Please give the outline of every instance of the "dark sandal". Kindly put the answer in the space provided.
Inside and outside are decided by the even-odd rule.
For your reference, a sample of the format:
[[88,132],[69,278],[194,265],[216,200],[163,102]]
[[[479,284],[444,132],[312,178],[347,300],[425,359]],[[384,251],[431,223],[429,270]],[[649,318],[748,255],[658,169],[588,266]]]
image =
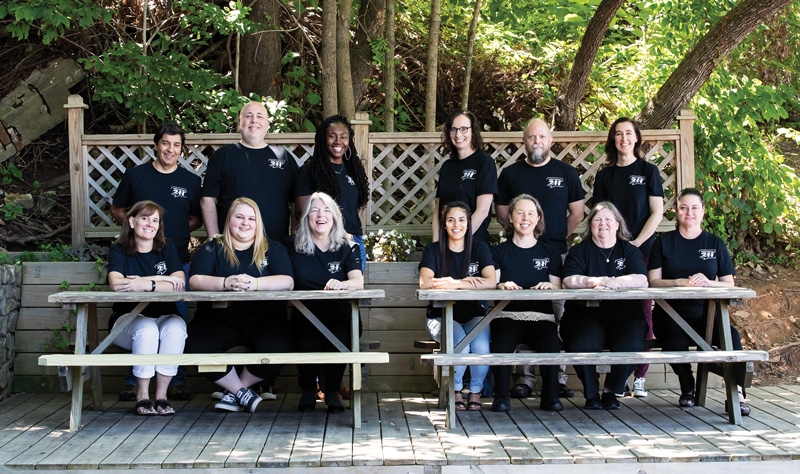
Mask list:
[[155,407],[157,411],[158,415],[167,416],[174,415],[175,411],[169,402],[165,399],[157,399],[155,403]]
[[143,416],[151,416],[159,414],[154,408],[152,404],[149,399],[144,399],[137,402],[135,406],[135,409],[138,415]]
[[679,406],[685,408],[687,408],[694,407],[696,403],[695,397],[691,394],[687,393],[686,394],[682,394],[679,399]]
[[464,411],[466,410],[466,406],[464,402],[462,401],[455,401],[455,410],[458,411]]
[[480,402],[470,401],[467,405],[467,410],[472,411],[480,411],[482,410],[482,406]]

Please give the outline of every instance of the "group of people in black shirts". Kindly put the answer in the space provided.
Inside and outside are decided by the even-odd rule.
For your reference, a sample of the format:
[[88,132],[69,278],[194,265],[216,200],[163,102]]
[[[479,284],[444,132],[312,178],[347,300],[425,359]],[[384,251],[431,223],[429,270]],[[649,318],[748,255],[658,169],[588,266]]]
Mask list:
[[[616,289],[667,286],[733,286],[734,267],[723,240],[703,230],[703,195],[693,187],[682,190],[677,198],[677,229],[655,237],[663,212],[663,192],[659,169],[641,157],[642,136],[635,121],[623,117],[612,124],[606,143],[607,164],[595,176],[592,208],[581,241],[567,250],[567,239],[583,218],[584,194],[576,169],[550,156],[551,134],[546,123],[536,118],[525,126],[520,159],[503,169],[498,179],[494,160],[484,151],[477,118],[470,111],[457,111],[448,118],[443,134],[443,148],[450,151],[450,157],[442,166],[436,196],[438,214],[434,220],[434,242],[425,247],[420,265],[420,288],[477,290],[498,288],[503,290],[571,288]],[[603,301],[595,308],[576,301],[514,301],[464,349],[469,353],[507,353],[522,349],[546,352],[644,351],[644,341],[655,336],[665,351],[688,350],[691,340],[675,322],[650,301]],[[587,409],[619,409],[619,397],[625,393],[629,376],[634,372],[634,396],[646,396],[645,381],[647,366],[613,366],[601,387],[595,366],[575,366],[576,372],[583,385]],[[529,396],[534,383],[532,367],[517,368],[516,385],[510,390],[510,366],[495,366],[493,411],[510,411],[510,396]],[[462,400],[465,367],[455,368],[456,410],[482,410],[480,399],[488,371],[487,366],[469,366],[469,400]],[[564,410],[559,396],[573,396],[565,384],[564,368],[541,367],[542,386],[540,408],[550,411]],[[454,339],[457,344],[487,313],[487,302],[459,302],[454,305]],[[672,305],[697,331],[704,332],[708,301],[683,300]],[[690,364],[672,364],[680,383],[679,407],[695,406],[695,381]],[[490,248],[488,226],[495,197],[495,214],[508,239]],[[428,307],[426,328],[433,339],[441,342],[441,312]],[[743,415],[751,413],[740,386],[740,408]],[[739,333],[731,327],[735,349],[741,349]],[[715,328],[713,344],[718,344],[718,334]]]
[[[176,125],[164,125],[155,135],[156,160],[127,170],[118,188],[110,211],[123,228],[110,252],[109,283],[113,291],[230,291],[331,290],[362,288],[365,251],[358,212],[370,197],[367,177],[354,146],[353,129],[343,116],[328,117],[317,129],[313,154],[301,169],[283,149],[265,144],[269,119],[264,105],[251,101],[239,112],[240,141],[217,150],[209,161],[204,182],[178,165],[185,134]],[[584,239],[567,253],[567,239],[583,219],[584,193],[575,168],[550,157],[551,133],[546,123],[535,118],[525,128],[519,160],[503,169],[498,180],[495,162],[484,151],[477,119],[470,111],[458,111],[448,118],[441,143],[451,156],[441,167],[433,226],[434,242],[425,248],[420,266],[421,288],[480,289],[625,288],[651,286],[690,286],[733,285],[733,267],[722,240],[702,230],[703,198],[695,189],[684,190],[678,198],[678,229],[654,239],[663,211],[663,193],[658,168],[640,158],[641,135],[633,120],[621,119],[612,125],[606,147],[609,164],[596,175],[593,207]],[[549,302],[515,302],[466,348],[474,353],[529,351],[642,351],[645,338],[656,334],[665,350],[686,350],[690,341],[670,318],[656,310],[651,319],[652,302],[604,302],[597,308]],[[285,305],[272,302],[239,302],[221,310],[202,303],[187,328],[185,305],[151,305],[116,338],[115,343],[136,353],[214,353],[243,345],[256,352],[329,351],[334,347],[299,313],[288,320]],[[174,414],[168,399],[188,397],[180,368],[173,366],[136,366],[127,380],[125,392],[140,415]],[[254,410],[262,398],[251,387],[276,377],[281,367],[260,364],[207,375],[224,390],[216,408],[229,411]],[[600,391],[598,375],[592,366],[575,368],[584,386],[587,409],[620,407],[616,394],[623,393],[628,376],[635,368],[634,393],[643,397],[646,367],[614,366]],[[302,412],[315,409],[318,377],[330,414],[344,411],[338,396],[344,365],[298,366]],[[310,310],[345,344],[350,344],[350,304],[331,300],[308,305]],[[518,368],[517,383],[510,389],[510,367],[496,367],[493,410],[509,411],[509,396],[533,388],[533,368]],[[564,368],[542,367],[541,409],[556,411],[564,409],[558,397],[567,392]],[[463,367],[456,369],[456,409],[481,410],[480,397],[488,367],[470,367],[469,400],[461,399]],[[458,341],[486,314],[486,302],[457,303],[455,336]],[[694,379],[689,365],[674,365],[681,384],[680,406],[694,406]],[[675,307],[690,323],[704,327],[704,301],[689,301]],[[507,241],[490,249],[488,228],[493,203],[498,222],[505,227]],[[209,237],[189,265],[189,233],[204,223]],[[428,307],[427,329],[434,339],[440,340],[441,314]],[[133,307],[119,302],[113,307],[111,326]],[[155,403],[150,402],[149,381],[156,375]],[[742,397],[742,414],[750,413]]]

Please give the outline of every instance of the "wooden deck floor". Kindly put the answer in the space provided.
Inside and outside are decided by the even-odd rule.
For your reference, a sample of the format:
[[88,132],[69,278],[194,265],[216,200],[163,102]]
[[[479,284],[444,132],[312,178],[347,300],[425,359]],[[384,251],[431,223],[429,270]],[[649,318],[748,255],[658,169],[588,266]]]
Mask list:
[[[127,469],[327,467],[380,466],[417,466],[404,472],[421,472],[420,466],[544,464],[653,463],[768,461],[765,465],[796,466],[800,456],[800,386],[758,387],[747,392],[753,414],[739,427],[728,424],[723,414],[723,391],[711,390],[707,408],[679,409],[676,392],[652,390],[646,399],[623,398],[621,411],[582,411],[583,399],[578,393],[560,414],[539,411],[537,398],[513,402],[510,414],[491,413],[489,399],[484,399],[484,412],[459,412],[459,425],[453,430],[444,430],[444,413],[433,398],[419,394],[364,394],[363,429],[352,430],[348,416],[327,416],[320,402],[317,412],[303,414],[297,411],[298,394],[287,394],[274,401],[264,401],[255,414],[214,412],[209,396],[199,395],[187,403],[176,404],[177,414],[172,417],[139,417],[132,411],[133,402],[115,402],[115,396],[109,396],[106,412],[83,411],[84,428],[77,434],[66,431],[69,402],[67,395],[41,394],[18,394],[0,404],[0,466],[16,469]],[[482,472],[512,472],[487,466]],[[437,467],[425,468],[423,472],[448,472]]]

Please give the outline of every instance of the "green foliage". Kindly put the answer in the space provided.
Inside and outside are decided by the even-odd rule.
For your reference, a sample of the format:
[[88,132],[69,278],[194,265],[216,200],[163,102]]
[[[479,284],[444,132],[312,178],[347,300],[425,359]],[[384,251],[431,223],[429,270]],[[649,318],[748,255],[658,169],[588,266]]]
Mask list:
[[395,229],[385,232],[381,228],[377,233],[371,232],[365,240],[365,248],[368,259],[378,262],[402,262],[407,261],[416,249],[417,244],[417,240],[412,238],[410,234],[400,232]]
[[49,340],[43,341],[43,350],[50,352],[68,352],[71,344],[70,335],[75,331],[75,327],[70,323],[69,318],[57,328],[51,329],[52,335]]
[[0,6],[0,20],[9,19],[10,23],[6,26],[6,30],[16,39],[21,40],[28,39],[32,29],[41,39],[44,44],[49,44],[72,29],[79,28],[87,28],[98,22],[106,23],[111,21],[113,10],[105,7],[92,0],[5,0]]

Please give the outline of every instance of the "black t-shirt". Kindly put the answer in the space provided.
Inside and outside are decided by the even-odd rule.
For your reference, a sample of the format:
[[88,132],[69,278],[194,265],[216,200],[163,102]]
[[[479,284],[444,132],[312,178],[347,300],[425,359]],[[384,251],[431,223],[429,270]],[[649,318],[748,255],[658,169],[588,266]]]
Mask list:
[[[450,260],[447,274],[443,274],[443,262],[439,261],[439,242],[430,243],[425,247],[419,269],[427,268],[433,271],[436,277],[450,277],[457,279],[473,276],[480,277],[484,268],[495,265],[489,248],[485,243],[473,241],[473,246],[469,261],[468,270],[466,275],[459,274],[463,264],[464,252],[455,252],[449,251]],[[456,322],[464,323],[477,316],[485,316],[487,309],[486,302],[476,301],[459,301],[454,304],[453,317]],[[435,318],[443,316],[440,308],[434,308],[430,302],[427,309],[427,318]]]
[[[690,240],[683,237],[678,230],[663,233],[657,238],[652,250],[648,264],[648,270],[662,268],[662,278],[667,279],[687,278],[697,273],[702,273],[710,280],[729,275],[735,275],[735,270],[728,250],[723,240],[711,233],[704,231],[696,238]],[[708,300],[669,300],[670,305],[685,318],[692,318],[703,317],[706,313]],[[655,311],[663,312],[660,306],[656,305]]]
[[219,227],[222,231],[231,203],[239,197],[247,197],[254,200],[259,207],[266,233],[272,239],[281,241],[288,236],[290,220],[290,205],[295,196],[295,184],[298,172],[297,163],[293,157],[277,148],[268,146],[260,149],[249,148],[237,142],[219,149],[210,158],[206,172],[202,197],[217,197],[217,215]]
[[[512,281],[526,290],[541,282],[549,282],[549,276],[552,275],[560,278],[562,267],[561,257],[557,249],[544,243],[539,239],[534,247],[526,248],[518,247],[511,239],[505,242],[491,247],[496,269],[500,269],[500,279],[498,283]],[[505,311],[534,311],[553,315],[552,301],[512,301],[506,306]]]
[[[126,255],[120,244],[113,244],[109,250],[109,259],[108,272],[117,272],[125,276],[141,276],[170,275],[175,272],[183,270],[177,250],[169,241],[166,246],[159,252],[152,251],[147,253],[141,253],[137,252],[133,255]],[[158,303],[151,303],[142,311],[141,315],[155,318],[167,314],[178,314],[177,308],[174,302],[160,302]],[[128,313],[135,308],[136,303],[128,303],[118,302],[113,304],[112,309],[116,317]]]
[[538,167],[531,166],[526,161],[521,160],[504,169],[501,173],[499,179],[499,189],[497,204],[502,205],[508,205],[513,198],[524,193],[529,194],[536,198],[542,207],[545,224],[545,233],[539,238],[546,243],[557,248],[562,254],[567,252],[567,216],[569,203],[583,200],[584,192],[577,171],[571,166],[556,159],[551,158],[545,165]]
[[[617,277],[632,274],[646,275],[646,268],[640,250],[629,242],[620,240],[610,249],[600,249],[591,238],[587,239],[571,247],[564,264],[563,271],[563,279],[575,275],[582,275],[590,277],[609,276]],[[599,310],[625,310],[633,317],[644,317],[643,309],[641,300],[614,300],[610,301],[600,301]],[[568,301],[565,304],[565,312],[574,311],[578,313],[597,308],[587,308],[584,302]]]
[[171,173],[162,173],[155,169],[153,163],[146,163],[126,170],[114,195],[113,205],[122,208],[128,208],[143,200],[152,200],[164,208],[165,215],[161,216],[164,227],[165,236],[172,241],[176,248],[182,263],[189,263],[188,243],[190,239],[189,220],[191,216],[201,217],[200,201],[201,191],[201,178],[180,166]]
[[[297,252],[293,244],[287,241],[290,259],[293,267],[295,278],[294,290],[322,290],[330,279],[344,281],[348,280],[348,272],[355,270],[362,271],[360,252],[359,247],[345,244],[335,251],[324,252],[315,246],[313,256]],[[310,309],[324,308],[339,311],[349,311],[350,305],[349,300],[310,300],[303,303]]]
[[[661,178],[657,166],[642,159],[637,159],[632,163],[623,167],[617,165],[604,168],[597,173],[594,186],[593,203],[596,204],[603,201],[609,201],[617,207],[622,215],[633,237],[636,238],[642,230],[650,215],[649,196],[664,197]],[[643,256],[647,257],[650,253],[655,237],[655,233],[639,247]]]
[[[345,231],[353,235],[363,235],[362,228],[358,212],[358,206],[359,192],[355,181],[348,173],[346,166],[342,164],[341,174],[334,172],[338,181],[340,192],[340,196],[336,201],[340,208],[344,219]],[[314,189],[311,181],[310,174],[311,167],[308,161],[299,169],[299,177],[297,183],[297,197],[309,196],[320,189]],[[334,165],[334,169],[338,168],[341,165]]]
[[[265,259],[259,264],[252,263],[253,253],[253,247],[243,250],[235,250],[235,254],[239,262],[237,266],[231,265],[226,256],[224,246],[218,239],[214,238],[205,243],[196,253],[191,264],[190,276],[201,275],[224,277],[241,274],[245,274],[255,277],[282,275],[293,277],[292,266],[288,256],[287,249],[277,241],[269,240]],[[246,302],[234,302],[224,309],[218,308],[212,309],[210,301],[198,303],[198,313],[237,316],[237,312],[250,315],[259,314],[285,314],[286,302],[278,301],[251,301]]]
[[[439,214],[449,202],[462,201],[468,204],[473,213],[476,209],[477,197],[486,194],[496,195],[498,191],[497,182],[497,170],[493,159],[486,153],[480,150],[463,159],[451,158],[443,163],[440,171],[438,184],[435,197],[439,199]],[[489,243],[488,225],[491,219],[490,211],[478,230],[473,229],[474,240]]]

